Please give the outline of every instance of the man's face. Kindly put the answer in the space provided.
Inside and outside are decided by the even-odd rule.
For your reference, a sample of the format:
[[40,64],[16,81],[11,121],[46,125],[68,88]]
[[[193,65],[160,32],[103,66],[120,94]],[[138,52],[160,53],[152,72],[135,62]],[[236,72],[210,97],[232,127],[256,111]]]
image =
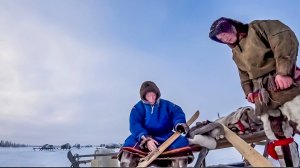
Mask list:
[[226,44],[233,44],[237,41],[237,37],[235,33],[221,33],[216,36],[220,41],[221,41]]
[[146,93],[145,99],[152,105],[155,104],[156,100],[156,96],[157,97],[155,93],[153,92],[150,92]]
[[219,40],[226,44],[234,44],[237,40],[237,32],[234,26],[232,26],[232,30],[234,31],[230,32],[224,32],[220,33],[217,35],[216,36]]

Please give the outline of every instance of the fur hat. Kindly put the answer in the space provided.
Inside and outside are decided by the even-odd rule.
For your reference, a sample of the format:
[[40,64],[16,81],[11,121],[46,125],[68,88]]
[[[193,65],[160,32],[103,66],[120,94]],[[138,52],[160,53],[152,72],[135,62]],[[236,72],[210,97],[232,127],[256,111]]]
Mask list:
[[234,26],[232,19],[226,18],[224,17],[222,17],[220,18],[215,21],[214,22],[211,26],[209,36],[212,40],[222,43],[223,43],[223,42],[219,40],[216,36],[221,33],[229,33],[233,31],[232,28],[233,24]]
[[157,97],[157,100],[161,95],[160,91],[159,89],[155,83],[151,81],[146,81],[142,83],[140,90],[140,96],[142,100],[145,100],[145,97],[148,92],[152,92],[156,93]]
[[209,37],[213,40],[222,43],[224,43],[216,37],[218,34],[223,33],[228,33],[233,32],[233,30],[232,26],[234,26],[237,31],[237,33],[247,33],[248,29],[248,24],[245,24],[241,22],[237,21],[236,20],[224,17],[222,17],[214,21],[210,28]]

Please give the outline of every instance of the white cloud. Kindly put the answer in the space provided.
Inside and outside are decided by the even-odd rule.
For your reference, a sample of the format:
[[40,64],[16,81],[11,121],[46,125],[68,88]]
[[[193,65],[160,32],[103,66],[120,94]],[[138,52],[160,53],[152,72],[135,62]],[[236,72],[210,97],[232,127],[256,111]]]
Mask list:
[[[81,40],[74,37],[67,30],[63,28],[45,21],[41,18],[30,15],[30,11],[26,16],[22,15],[18,15],[18,11],[10,12],[3,9],[0,13],[1,26],[0,51],[0,111],[1,119],[8,122],[21,123],[15,125],[16,128],[24,123],[28,122],[28,125],[37,126],[66,123],[78,121],[81,113],[84,108],[74,102],[73,98],[79,97],[86,92],[96,91],[100,91],[104,88],[100,84],[97,88],[94,86],[90,88],[86,85],[90,82],[93,82],[89,74],[97,71],[97,76],[106,76],[105,72],[101,71],[101,67],[106,67],[109,55],[105,50],[84,44]],[[14,125],[7,124],[8,126],[3,125],[1,126],[8,129],[13,129]]]
[[[29,140],[23,143],[36,143],[48,138],[56,142],[64,140],[57,140],[49,135],[47,131],[54,132],[58,135],[63,135],[67,132],[74,133],[67,136],[76,136],[78,133],[71,130],[94,128],[99,131],[98,126],[103,127],[97,123],[104,119],[119,124],[112,128],[122,133],[120,140],[126,137],[128,133],[127,127],[130,108],[138,99],[138,86],[133,86],[138,79],[138,85],[145,79],[143,72],[153,67],[163,70],[161,65],[157,65],[157,61],[148,61],[150,55],[131,49],[127,45],[113,44],[107,44],[105,39],[98,41],[96,46],[74,36],[72,30],[47,21],[30,11],[25,15],[18,15],[26,12],[22,11],[13,11],[1,10],[0,15],[1,25],[0,29],[2,33],[0,42],[0,114],[4,131],[0,135],[11,140],[20,139],[16,141]],[[82,137],[90,137],[90,141],[97,141],[98,135],[84,130],[83,134],[90,134]],[[31,133],[23,133],[24,125]],[[129,98],[128,103],[123,100]],[[102,131],[112,132],[106,129]],[[106,141],[111,137],[105,137]]]

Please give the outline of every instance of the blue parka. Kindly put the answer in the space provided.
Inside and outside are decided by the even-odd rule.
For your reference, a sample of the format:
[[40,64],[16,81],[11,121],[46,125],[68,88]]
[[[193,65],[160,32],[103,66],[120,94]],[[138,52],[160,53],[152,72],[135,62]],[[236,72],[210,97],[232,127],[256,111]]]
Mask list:
[[[167,140],[174,132],[172,131],[178,123],[186,123],[185,115],[181,108],[173,103],[167,100],[162,99],[158,99],[156,104],[152,105],[142,100],[137,103],[132,109],[130,115],[130,130],[131,134],[125,141],[123,147],[132,147],[136,145],[140,141],[142,136],[150,136],[156,140],[160,144]],[[169,150],[187,146],[189,145],[187,138],[181,135],[178,139],[169,146]]]

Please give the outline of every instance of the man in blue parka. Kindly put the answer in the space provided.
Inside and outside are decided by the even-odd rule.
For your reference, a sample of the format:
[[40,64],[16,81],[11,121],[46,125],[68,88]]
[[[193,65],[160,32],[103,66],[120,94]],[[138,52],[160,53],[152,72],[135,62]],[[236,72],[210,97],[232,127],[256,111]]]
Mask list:
[[[130,147],[137,148],[144,151],[152,151],[156,150],[158,146],[168,139],[173,133],[173,129],[180,132],[184,133],[188,132],[189,128],[186,123],[185,115],[182,109],[177,105],[169,101],[160,98],[161,94],[159,89],[155,83],[151,81],[145,81],[141,86],[140,91],[140,95],[141,99],[132,109],[130,115],[130,130],[131,134],[125,141],[123,147]],[[189,142],[185,136],[181,136],[171,144],[166,150],[171,150],[188,146]]]

